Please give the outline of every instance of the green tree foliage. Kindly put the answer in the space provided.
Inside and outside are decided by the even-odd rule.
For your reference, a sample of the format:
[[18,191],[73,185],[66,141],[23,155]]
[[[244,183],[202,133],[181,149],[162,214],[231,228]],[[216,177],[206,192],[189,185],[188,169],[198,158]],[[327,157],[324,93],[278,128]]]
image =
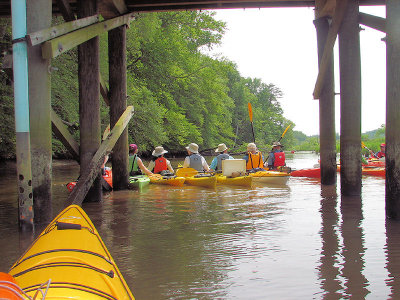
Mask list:
[[[254,115],[253,119],[257,145],[270,149],[272,142],[277,141],[290,122],[284,118],[279,101],[282,95],[280,89],[272,84],[263,83],[260,79],[244,78],[239,73],[235,64],[227,59],[217,59],[207,56],[205,51],[219,44],[225,31],[225,23],[213,19],[214,12],[167,12],[138,14],[127,31],[127,81],[128,105],[133,105],[135,112],[128,128],[130,142],[138,143],[140,151],[151,151],[155,146],[162,145],[172,152],[182,152],[188,143],[194,142],[200,145],[201,149],[215,147],[220,143],[225,143],[230,146],[245,145],[253,140],[247,107],[247,103],[252,103]],[[79,140],[79,104],[77,68],[77,50],[73,49],[52,60],[52,107],[69,127],[71,133]],[[7,153],[14,152],[15,142],[13,124],[13,109],[11,89],[5,78],[0,78],[2,105],[0,112],[2,116],[1,128],[2,142],[0,155],[7,158]],[[107,33],[100,36],[100,71],[104,80],[108,81],[108,48]],[[109,123],[108,108],[101,99],[101,122],[103,131]],[[282,141],[287,147],[294,143],[293,131],[289,130]],[[54,138],[54,152],[66,156],[66,149]],[[58,18],[53,23],[61,22]]]

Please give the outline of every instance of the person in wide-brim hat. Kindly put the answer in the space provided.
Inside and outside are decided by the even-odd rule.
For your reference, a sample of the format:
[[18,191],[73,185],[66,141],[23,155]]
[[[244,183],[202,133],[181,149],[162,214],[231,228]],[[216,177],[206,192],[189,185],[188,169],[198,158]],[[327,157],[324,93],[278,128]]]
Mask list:
[[246,170],[249,171],[257,171],[263,168],[264,167],[264,163],[263,162],[264,158],[261,152],[257,150],[257,147],[255,143],[249,143],[247,146],[247,152],[243,158],[246,162]]
[[227,151],[228,150],[227,146],[224,143],[220,144],[219,144],[217,149],[214,151],[220,154],[213,159],[210,166],[210,169],[216,171],[222,171],[222,161],[228,159],[233,159],[233,157],[228,154]]
[[164,157],[164,153],[168,153],[162,146],[158,146],[153,150],[152,154],[153,158],[150,162],[147,168],[157,174],[168,171],[171,173],[174,173],[174,169],[173,169],[169,160]]
[[215,151],[216,152],[223,152],[228,149],[226,145],[223,143],[221,145],[220,143]]
[[185,159],[183,164],[183,168],[192,168],[200,172],[207,171],[211,170],[210,169],[206,161],[203,156],[198,153],[198,149],[199,149],[198,145],[194,143],[190,143],[186,148],[188,153],[188,155]]
[[286,166],[285,158],[285,154],[282,149],[283,145],[278,141],[279,142],[274,142],[273,141],[272,150],[269,154],[268,159],[266,164],[268,167],[268,169],[276,169],[280,167]]

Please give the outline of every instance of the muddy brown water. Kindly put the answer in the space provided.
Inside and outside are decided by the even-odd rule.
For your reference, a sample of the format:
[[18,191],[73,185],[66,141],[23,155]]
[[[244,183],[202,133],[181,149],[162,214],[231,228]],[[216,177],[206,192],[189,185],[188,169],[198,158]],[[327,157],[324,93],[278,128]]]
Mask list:
[[[176,187],[152,185],[141,191],[122,191],[107,193],[101,203],[82,204],[95,225],[137,299],[400,299],[400,223],[386,220],[384,206],[384,179],[364,176],[363,180],[362,197],[340,197],[340,186],[323,187],[317,179],[290,178],[286,185],[260,185],[250,188],[218,186],[215,190],[192,186]],[[33,237],[19,233],[17,223],[17,201],[15,165],[11,162],[0,164],[0,169],[3,174],[0,179],[0,240],[1,244],[0,271],[6,271],[28,246]],[[69,161],[55,161],[53,168],[53,214],[60,212],[68,195],[65,184],[77,177],[79,170],[77,164]],[[287,163],[294,168],[312,167],[318,160],[318,155],[311,153],[296,153],[287,157]],[[174,167],[181,161],[173,160]]]

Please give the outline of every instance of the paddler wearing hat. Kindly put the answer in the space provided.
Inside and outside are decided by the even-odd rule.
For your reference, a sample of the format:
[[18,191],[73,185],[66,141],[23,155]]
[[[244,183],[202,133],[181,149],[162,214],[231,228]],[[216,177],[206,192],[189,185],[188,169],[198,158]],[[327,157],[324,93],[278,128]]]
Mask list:
[[286,165],[285,158],[285,154],[281,147],[283,147],[280,142],[274,142],[272,146],[272,149],[268,156],[267,165],[269,169],[276,169],[279,167],[284,166]]
[[199,148],[197,144],[193,143],[191,143],[186,149],[188,153],[188,155],[185,159],[183,164],[183,168],[192,168],[200,172],[206,171],[210,171],[209,167],[204,157],[199,154],[198,149]]
[[233,159],[233,157],[228,154],[228,150],[227,146],[224,143],[220,144],[219,144],[217,149],[214,151],[220,154],[215,157],[212,161],[210,167],[211,170],[214,171],[222,171],[222,161],[228,159]]
[[174,169],[173,169],[169,160],[164,157],[164,154],[169,152],[166,150],[161,146],[157,146],[152,153],[153,158],[152,159],[149,164],[147,168],[151,171],[156,174],[160,174],[163,171],[167,171],[167,170],[172,173],[174,173]]

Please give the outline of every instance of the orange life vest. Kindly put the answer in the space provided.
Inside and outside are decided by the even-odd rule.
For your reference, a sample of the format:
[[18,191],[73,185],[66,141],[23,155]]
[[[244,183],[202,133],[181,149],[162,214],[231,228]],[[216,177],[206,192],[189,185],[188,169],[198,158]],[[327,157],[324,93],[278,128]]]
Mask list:
[[154,170],[153,172],[157,174],[162,172],[160,171],[168,170],[167,163],[167,162],[166,158],[162,157],[160,157],[155,160],[155,165]]
[[262,156],[261,152],[258,152],[255,154],[250,153],[252,152],[248,152],[248,160],[246,165],[246,169],[248,170],[256,168],[263,168],[263,163]]

